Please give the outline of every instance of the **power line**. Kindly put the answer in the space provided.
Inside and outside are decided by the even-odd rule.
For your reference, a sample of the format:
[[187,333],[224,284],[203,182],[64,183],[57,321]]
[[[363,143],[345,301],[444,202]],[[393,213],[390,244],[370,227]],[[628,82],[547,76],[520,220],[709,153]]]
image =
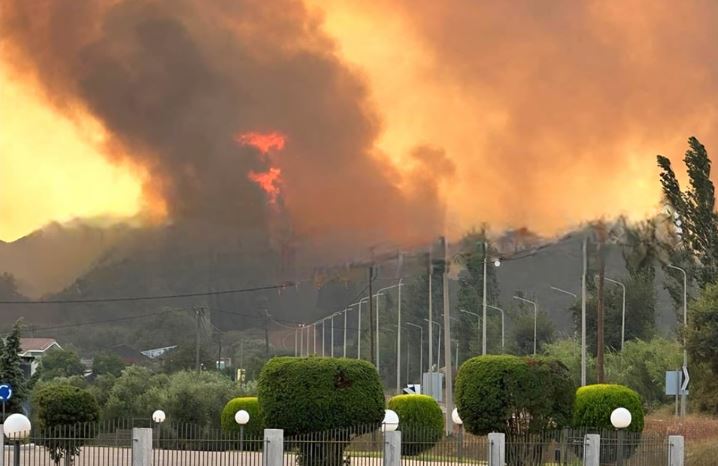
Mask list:
[[97,325],[101,324],[141,319],[175,312],[181,312],[181,310],[173,309],[174,310],[169,310],[134,316],[127,316],[118,318],[76,323],[56,326],[42,327],[29,326],[27,327],[33,331],[44,330],[55,330],[67,328],[71,328],[90,325]]
[[134,296],[80,299],[26,301],[18,300],[0,300],[0,304],[9,305],[34,305],[57,304],[73,304],[96,303],[128,302],[179,299],[218,295],[237,294],[271,290],[288,288],[294,286],[294,282],[286,282],[281,284],[262,286],[258,287],[231,289],[226,290],[202,292],[186,293],[167,295],[141,296]]

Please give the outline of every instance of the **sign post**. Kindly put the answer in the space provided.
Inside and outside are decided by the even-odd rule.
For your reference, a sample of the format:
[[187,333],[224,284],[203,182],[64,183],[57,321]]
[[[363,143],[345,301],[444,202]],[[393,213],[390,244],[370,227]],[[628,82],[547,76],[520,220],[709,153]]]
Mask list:
[[12,397],[13,391],[11,385],[3,383],[0,386],[0,401],[2,404],[2,417],[3,423],[5,420],[5,414],[6,404],[8,400]]

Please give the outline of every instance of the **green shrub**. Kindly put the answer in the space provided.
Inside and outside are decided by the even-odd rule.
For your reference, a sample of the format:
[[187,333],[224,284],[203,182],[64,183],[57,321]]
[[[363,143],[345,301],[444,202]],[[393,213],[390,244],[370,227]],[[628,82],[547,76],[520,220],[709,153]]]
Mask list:
[[522,436],[543,431],[560,429],[570,424],[575,388],[568,369],[557,360],[504,356],[479,356],[466,361],[459,370],[456,383],[456,399],[457,409],[467,431],[476,435],[484,435],[490,432],[502,432],[508,435],[510,447],[506,452],[508,464],[517,465],[527,464],[534,458],[544,454],[541,444],[531,444]]
[[397,395],[389,400],[388,407],[399,415],[399,429],[402,433],[402,452],[409,455],[416,455],[433,447],[442,438],[444,427],[444,416],[438,404],[432,397],[425,395]]
[[240,432],[240,427],[235,420],[235,415],[238,411],[243,410],[247,411],[250,417],[248,422],[244,429],[245,438],[262,438],[263,430],[264,429],[258,399],[255,397],[239,397],[231,400],[226,404],[221,414],[221,422],[222,430],[226,432]]
[[459,370],[456,382],[456,405],[467,431],[476,435],[484,435],[490,432],[502,432],[512,435],[543,431],[549,429],[560,429],[570,423],[572,406],[575,395],[575,386],[572,381],[568,370],[560,361],[546,359],[526,358],[505,355],[501,356],[479,356],[466,361]]
[[39,431],[44,433],[37,442],[45,447],[49,452],[50,457],[57,463],[63,458],[69,459],[80,454],[82,443],[82,436],[83,426],[78,424],[98,421],[99,410],[96,400],[88,391],[66,384],[46,384],[36,391],[33,399]]
[[303,466],[315,465],[338,466],[342,463],[343,450],[350,440],[350,427],[361,425],[379,425],[384,415],[384,395],[376,368],[367,361],[341,358],[310,358],[276,357],[267,362],[260,374],[258,382],[258,397],[266,427],[284,429],[287,436],[326,431],[324,444],[303,442],[298,443],[298,463]]
[[625,430],[629,432],[642,432],[644,425],[644,414],[641,399],[637,392],[623,385],[597,384],[582,387],[577,390],[573,411],[573,427],[582,427],[613,430],[610,418],[612,411],[620,407],[628,409],[632,416],[632,422]]

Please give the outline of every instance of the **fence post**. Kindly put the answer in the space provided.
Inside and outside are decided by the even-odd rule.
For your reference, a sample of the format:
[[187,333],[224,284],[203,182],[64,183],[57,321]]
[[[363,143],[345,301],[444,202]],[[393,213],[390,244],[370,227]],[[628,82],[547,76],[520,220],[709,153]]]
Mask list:
[[600,434],[586,434],[584,438],[584,451],[583,466],[600,466]]
[[385,445],[384,450],[384,455],[383,466],[401,466],[401,432],[399,431],[384,432],[384,441]]
[[679,435],[673,435],[668,437],[668,446],[669,466],[684,466],[684,437]]
[[283,455],[284,451],[283,440],[283,429],[264,429],[264,436],[263,466],[283,466]]
[[4,466],[5,451],[4,438],[4,427],[1,423],[0,426],[0,466]]
[[505,466],[505,433],[489,433],[488,438],[488,466]]
[[152,462],[152,428],[132,428],[132,466],[151,466]]

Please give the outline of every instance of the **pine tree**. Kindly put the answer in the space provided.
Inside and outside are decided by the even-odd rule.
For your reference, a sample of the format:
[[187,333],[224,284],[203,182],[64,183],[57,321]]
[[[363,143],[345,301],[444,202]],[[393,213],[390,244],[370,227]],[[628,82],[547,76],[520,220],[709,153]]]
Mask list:
[[21,351],[20,343],[21,329],[21,322],[18,320],[14,325],[12,331],[5,340],[2,354],[0,357],[0,381],[11,385],[13,389],[13,396],[6,405],[6,413],[22,412],[22,404],[27,395],[26,390],[26,383],[23,371],[21,365],[21,360],[19,355]]
[[[702,287],[715,280],[718,275],[718,216],[715,212],[715,189],[710,177],[711,163],[705,148],[694,136],[688,140],[690,148],[686,153],[684,159],[689,179],[689,186],[686,191],[682,191],[668,157],[657,155],[657,162],[662,171],[660,177],[664,197],[676,214],[675,221],[685,249],[695,260],[697,267],[695,277]],[[670,275],[675,275],[675,271],[670,271]]]

